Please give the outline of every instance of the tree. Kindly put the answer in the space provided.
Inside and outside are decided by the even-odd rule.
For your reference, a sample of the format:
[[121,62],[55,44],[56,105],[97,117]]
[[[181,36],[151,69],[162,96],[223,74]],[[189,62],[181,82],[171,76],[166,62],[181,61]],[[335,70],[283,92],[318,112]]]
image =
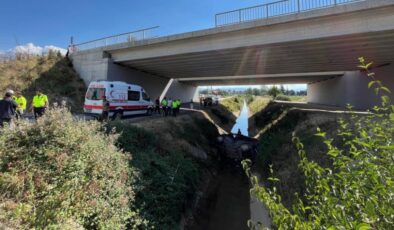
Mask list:
[[269,89],[268,91],[268,95],[272,96],[274,100],[275,98],[277,98],[275,97],[281,93],[279,89],[274,85],[274,86]]
[[327,147],[327,154],[333,163],[331,167],[323,167],[308,159],[304,146],[297,134],[293,133],[293,141],[297,149],[300,160],[299,167],[305,178],[305,194],[299,194],[299,198],[292,206],[292,210],[287,209],[281,202],[281,198],[274,185],[279,180],[273,176],[267,179],[274,184],[273,188],[267,188],[259,184],[257,177],[251,175],[250,166],[250,161],[244,161],[243,164],[252,184],[252,193],[270,209],[270,213],[275,227],[279,229],[356,229],[360,230],[375,229],[392,229],[394,221],[394,168],[393,164],[394,148],[393,142],[394,124],[394,107],[391,103],[389,96],[392,92],[379,81],[375,79],[375,74],[369,71],[372,63],[366,63],[364,59],[360,58],[360,67],[371,79],[368,88],[375,87],[375,94],[381,98],[381,106],[375,106],[369,114],[361,115],[351,114],[349,119],[339,119],[339,128],[335,137],[338,141],[326,137],[326,133],[317,127],[317,135]]
[[280,87],[280,91],[283,95],[284,94],[286,93],[285,89],[283,85],[281,85]]

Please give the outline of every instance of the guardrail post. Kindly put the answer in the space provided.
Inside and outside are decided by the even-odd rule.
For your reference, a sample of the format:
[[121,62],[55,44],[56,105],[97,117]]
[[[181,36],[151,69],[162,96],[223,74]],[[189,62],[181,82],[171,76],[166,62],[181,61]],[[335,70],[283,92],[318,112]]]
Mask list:
[[334,0],[334,5],[337,5],[337,0]]
[[217,21],[217,16],[219,15],[215,15],[215,27],[217,27],[218,26]]
[[239,22],[242,22],[241,11],[240,9],[239,12]]
[[300,11],[300,0],[297,0],[297,7],[299,13]]
[[269,13],[268,4],[266,6],[266,18],[268,18],[269,17]]

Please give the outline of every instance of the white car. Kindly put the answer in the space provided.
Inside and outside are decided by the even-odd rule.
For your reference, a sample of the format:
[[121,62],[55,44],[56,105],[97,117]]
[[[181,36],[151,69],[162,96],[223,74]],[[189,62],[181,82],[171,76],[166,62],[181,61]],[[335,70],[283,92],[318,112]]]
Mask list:
[[154,105],[145,91],[141,86],[129,84],[118,81],[94,81],[90,83],[86,93],[84,107],[84,113],[91,116],[100,117],[103,111],[103,98],[105,95],[110,104],[109,117],[116,118],[121,118],[124,116],[142,114],[151,114],[153,109]]

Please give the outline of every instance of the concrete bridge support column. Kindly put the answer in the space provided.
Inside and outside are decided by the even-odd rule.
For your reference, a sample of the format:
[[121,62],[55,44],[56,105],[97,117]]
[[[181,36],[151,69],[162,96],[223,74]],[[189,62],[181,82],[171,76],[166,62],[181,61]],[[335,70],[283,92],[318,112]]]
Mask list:
[[171,79],[165,90],[163,92],[161,98],[165,97],[175,99],[179,99],[183,101],[181,102],[190,102],[191,100],[196,101],[197,101],[198,96],[197,87],[193,85],[182,83],[175,79]]
[[[376,96],[374,90],[368,88],[368,83],[370,82],[370,78],[365,75],[367,74],[359,71],[351,71],[347,72],[346,71],[344,76],[308,84],[307,91],[307,99],[308,103],[312,103],[342,107],[346,107],[347,103],[355,107],[355,109],[370,109],[375,105],[381,105],[380,97]],[[373,69],[372,72],[375,72],[377,79],[383,81],[381,82],[393,92],[394,92],[394,65],[382,67]],[[391,98],[393,101],[394,97],[391,94]]]

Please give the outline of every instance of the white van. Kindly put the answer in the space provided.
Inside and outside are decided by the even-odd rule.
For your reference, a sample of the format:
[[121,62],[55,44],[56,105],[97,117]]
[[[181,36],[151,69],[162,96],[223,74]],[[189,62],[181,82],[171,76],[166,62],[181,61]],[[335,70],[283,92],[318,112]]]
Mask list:
[[84,109],[85,114],[97,117],[102,116],[103,102],[103,97],[105,95],[110,104],[110,108],[109,117],[116,118],[120,118],[124,116],[142,114],[146,114],[151,115],[154,105],[145,91],[141,86],[129,84],[118,81],[92,81],[89,85],[85,98]]

